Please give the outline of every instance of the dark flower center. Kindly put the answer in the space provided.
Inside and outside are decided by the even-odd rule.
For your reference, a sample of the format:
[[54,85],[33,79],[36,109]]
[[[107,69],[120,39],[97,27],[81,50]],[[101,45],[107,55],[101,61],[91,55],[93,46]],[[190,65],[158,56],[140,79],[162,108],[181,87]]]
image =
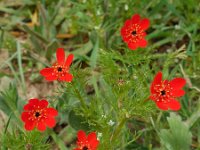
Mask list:
[[164,90],[163,91],[162,89],[161,94],[163,97],[166,93],[166,91]]
[[85,146],[81,149],[84,150],[88,150],[88,148],[89,147]]
[[39,111],[38,113],[37,111],[35,114],[35,117],[39,117],[40,115]]
[[63,70],[61,69],[63,68],[59,67],[56,69],[60,72]]
[[138,33],[135,31],[136,30],[132,31],[132,33],[130,34],[135,35]]

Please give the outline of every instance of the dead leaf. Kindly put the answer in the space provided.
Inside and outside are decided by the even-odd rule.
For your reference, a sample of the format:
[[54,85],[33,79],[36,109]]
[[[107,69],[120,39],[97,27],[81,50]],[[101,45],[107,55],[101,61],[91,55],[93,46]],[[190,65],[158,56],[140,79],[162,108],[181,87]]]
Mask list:
[[57,33],[56,38],[61,39],[71,38],[75,36],[74,34],[69,34],[65,33],[67,34],[58,34]]

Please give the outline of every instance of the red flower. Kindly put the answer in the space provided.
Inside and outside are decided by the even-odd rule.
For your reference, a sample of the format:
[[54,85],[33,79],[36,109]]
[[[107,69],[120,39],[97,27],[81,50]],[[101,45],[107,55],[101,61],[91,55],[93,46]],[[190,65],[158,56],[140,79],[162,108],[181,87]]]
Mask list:
[[70,66],[72,62],[74,56],[72,55],[74,54],[70,54],[65,61],[65,53],[63,48],[58,48],[56,54],[57,58],[57,62],[53,64],[51,68],[45,68],[40,71],[40,74],[44,76],[46,80],[51,81],[56,80],[69,82],[72,81],[73,76],[69,73]]
[[58,115],[58,111],[53,108],[47,108],[48,104],[48,103],[46,100],[30,99],[28,105],[27,103],[24,107],[24,112],[22,112],[21,117],[22,120],[25,124],[25,126],[24,126],[26,130],[33,130],[36,126],[38,130],[43,131],[46,129],[46,125],[47,126],[51,128],[52,128],[55,126],[56,122],[54,117]]
[[142,47],[142,48],[146,47],[147,43],[147,41],[145,39],[146,34],[145,31],[149,26],[150,24],[149,20],[147,18],[140,20],[140,16],[138,14],[134,14],[131,19],[127,20],[126,21],[121,29],[121,35],[124,41],[125,42],[127,43],[129,48],[132,50],[134,50],[138,48],[138,47]]
[[77,137],[78,135],[77,145],[78,147],[73,150],[96,150],[99,143],[98,139],[97,141],[96,133],[94,132],[89,133],[89,134],[87,137],[86,134],[84,131],[80,130],[79,132],[78,130]]
[[151,93],[150,98],[151,100],[155,101],[156,104],[160,109],[165,110],[171,109],[172,110],[179,110],[181,106],[179,102],[174,98],[179,97],[180,97],[184,95],[185,93],[184,89],[183,91],[182,89],[186,82],[184,78],[176,78],[170,81],[166,80],[163,80],[162,82],[162,72],[158,72],[154,79],[154,80],[151,85],[150,89]]

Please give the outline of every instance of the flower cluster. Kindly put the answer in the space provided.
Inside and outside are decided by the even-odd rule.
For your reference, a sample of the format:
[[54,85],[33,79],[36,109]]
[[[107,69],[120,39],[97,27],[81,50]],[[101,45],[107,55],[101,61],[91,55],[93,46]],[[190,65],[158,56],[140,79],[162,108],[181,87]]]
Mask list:
[[[46,100],[41,100],[34,98],[36,99],[30,99],[28,103],[24,106],[24,110],[21,115],[21,118],[24,123],[24,127],[27,131],[31,131],[32,130],[36,127],[39,131],[45,131],[47,127],[52,128],[56,125],[56,121],[55,118],[58,114],[58,112],[55,108],[48,107],[48,101]],[[57,62],[56,62],[49,68],[45,68],[40,71],[40,74],[45,77],[46,80],[48,81],[59,80],[57,81],[71,82],[73,78],[73,77],[69,72],[70,66],[73,60],[73,54],[71,54],[65,59],[65,53],[63,48],[58,48],[56,52]],[[87,137],[84,131],[80,130],[77,134],[78,139],[77,142],[77,148],[73,149],[75,150],[96,150],[99,143],[95,132],[91,132]]]
[[[151,84],[150,89],[150,93],[149,99],[155,102],[158,108],[162,110],[166,110],[170,109],[176,111],[180,109],[181,107],[180,103],[177,100],[177,98],[182,96],[186,93],[182,89],[186,83],[185,78],[176,78],[170,81],[162,79],[162,72],[158,72],[154,78]],[[36,128],[40,131],[44,131],[47,127],[52,128],[56,125],[56,121],[55,117],[58,115],[58,111],[52,107],[48,107],[48,100],[41,100],[34,98],[36,99],[30,99],[26,105],[24,106],[23,111],[21,115],[21,118],[24,123],[24,128],[29,131]],[[128,46],[131,50],[135,50],[139,47],[143,48],[147,46],[147,42],[145,38],[146,34],[145,30],[147,30],[150,24],[149,20],[147,18],[141,19],[139,15],[135,13],[132,18],[125,21],[124,25],[121,29],[121,35],[123,40]],[[51,67],[42,69],[40,72],[41,75],[44,76],[47,81],[52,81],[56,80],[66,82],[71,82],[74,76],[70,72],[70,66],[73,60],[74,56],[73,54],[69,54],[67,58],[65,57],[65,53],[63,48],[58,48],[56,52],[56,56],[57,60]],[[73,150],[96,150],[99,144],[99,140],[98,140],[95,132],[92,132],[87,135],[83,130],[79,130],[77,134],[77,147]],[[107,124],[111,126],[115,124],[111,119]]]
[[[184,90],[182,90],[183,87],[186,83],[185,79],[181,78],[176,78],[171,81],[165,80],[162,81],[162,73],[158,72],[154,79],[154,80],[151,85],[150,90],[151,94],[149,98],[155,102],[158,107],[162,110],[166,110],[170,109],[175,111],[180,109],[181,107],[180,103],[176,100],[177,97],[181,97],[185,94]],[[126,20],[123,27],[121,29],[121,34],[123,41],[127,43],[129,48],[132,50],[136,50],[139,46],[143,48],[147,46],[147,42],[145,39],[146,34],[145,30],[149,28],[150,23],[149,19],[145,18],[146,19],[140,19],[140,15],[136,14],[134,15],[133,15],[131,19]]]

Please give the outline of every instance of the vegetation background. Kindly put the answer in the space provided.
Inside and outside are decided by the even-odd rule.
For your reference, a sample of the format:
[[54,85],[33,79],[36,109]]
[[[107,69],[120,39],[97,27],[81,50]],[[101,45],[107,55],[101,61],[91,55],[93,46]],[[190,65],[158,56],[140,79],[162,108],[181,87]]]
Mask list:
[[[74,148],[76,139],[76,133],[79,128],[88,131],[97,131],[101,143],[99,149],[108,150],[136,150],[159,149],[177,150],[200,149],[200,39],[200,0],[195,0],[78,0],[0,0],[0,100],[0,149],[23,150],[55,149],[68,150]],[[171,79],[178,76],[187,79],[186,94],[180,101],[183,106],[179,112],[162,111],[158,110],[153,102],[144,103],[145,98],[149,96],[149,86],[155,74],[161,70],[166,78]],[[28,132],[24,131],[20,116],[24,104],[32,97],[48,99],[52,106],[56,107],[59,112],[58,122],[55,128],[42,133],[36,131]],[[150,27],[147,31],[148,47],[131,52],[123,42],[120,35],[120,30],[125,20],[130,18],[135,13],[140,14],[142,18],[149,18],[151,23]],[[57,82],[48,82],[38,73],[42,68],[50,66],[55,60],[55,53],[57,47],[64,47],[66,54],[73,53],[75,57],[71,71],[75,77],[72,84],[61,84]],[[79,98],[84,98],[88,103],[89,108],[83,108],[79,103]]]

